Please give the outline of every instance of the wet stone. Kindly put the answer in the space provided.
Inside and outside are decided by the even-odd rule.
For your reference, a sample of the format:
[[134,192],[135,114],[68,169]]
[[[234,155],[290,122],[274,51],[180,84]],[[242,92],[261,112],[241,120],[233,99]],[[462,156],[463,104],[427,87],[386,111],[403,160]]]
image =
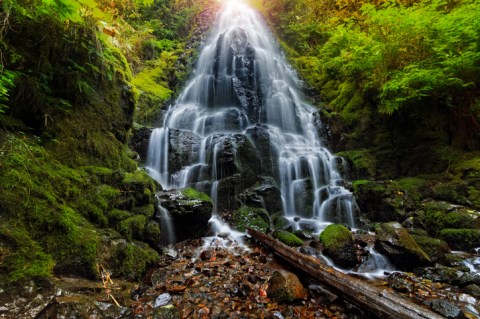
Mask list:
[[431,301],[431,306],[432,310],[440,314],[449,319],[461,319],[466,318],[459,307],[456,306],[448,301],[444,300],[440,300],[439,299]]

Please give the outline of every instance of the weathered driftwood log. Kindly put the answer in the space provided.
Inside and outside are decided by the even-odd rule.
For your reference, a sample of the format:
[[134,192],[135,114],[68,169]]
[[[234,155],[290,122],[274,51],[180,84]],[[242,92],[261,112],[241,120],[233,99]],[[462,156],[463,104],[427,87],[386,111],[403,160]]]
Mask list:
[[390,292],[386,287],[380,287],[369,284],[365,281],[340,272],[322,263],[317,259],[303,254],[291,248],[269,236],[252,229],[248,229],[248,233],[261,244],[271,249],[280,257],[294,267],[304,272],[330,288],[350,302],[362,309],[366,309],[379,318],[412,319],[444,319],[446,318],[403,297]]

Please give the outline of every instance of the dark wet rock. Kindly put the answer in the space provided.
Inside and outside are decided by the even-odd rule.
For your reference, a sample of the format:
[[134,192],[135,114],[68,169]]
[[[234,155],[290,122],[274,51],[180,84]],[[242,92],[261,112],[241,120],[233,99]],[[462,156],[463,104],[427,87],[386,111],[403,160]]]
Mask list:
[[285,270],[276,270],[272,275],[268,282],[268,288],[267,292],[268,296],[277,302],[282,303],[290,303],[296,300],[300,299],[304,299],[307,295],[306,291],[296,275],[292,273]]
[[398,219],[395,205],[392,205],[391,199],[386,190],[386,185],[383,183],[371,181],[366,181],[361,183],[354,183],[354,192],[356,201],[362,213],[362,215],[372,222],[386,222]]
[[320,240],[325,248],[323,252],[326,256],[330,257],[336,265],[345,268],[353,268],[357,263],[357,259],[354,242],[354,239],[350,231],[344,226],[336,224],[328,225],[320,236]]
[[252,207],[265,208],[268,212],[273,213],[282,212],[282,203],[281,196],[279,188],[273,185],[267,184],[247,189],[243,193],[239,195],[239,199],[244,203],[244,205]]
[[467,286],[463,289],[463,292],[477,298],[480,298],[480,286],[475,284],[471,284]]
[[208,222],[211,217],[211,214],[213,206],[212,202],[207,200],[202,197],[198,198],[193,198],[186,195],[180,191],[175,190],[173,191],[167,191],[158,193],[159,202],[161,206],[168,210],[172,218],[174,231],[177,241],[181,241],[193,238],[199,238],[205,236],[208,230]]
[[431,306],[432,310],[440,314],[449,319],[462,319],[466,318],[460,308],[446,300],[436,299],[431,302]]
[[450,253],[450,249],[448,245],[445,241],[438,239],[426,236],[418,235],[412,235],[415,241],[423,251],[427,253],[430,258],[432,262],[436,262],[444,264],[446,263],[446,255]]
[[289,221],[282,215],[284,214],[273,214],[271,218],[272,223],[275,230],[288,230],[291,226]]
[[467,269],[461,269],[448,267],[437,264],[435,267],[428,267],[415,269],[415,273],[427,279],[437,282],[441,282],[463,287],[464,286],[472,284],[480,285],[480,274],[476,273],[472,273],[463,270],[469,270]]
[[411,281],[409,276],[406,275],[402,273],[396,272],[388,276],[386,280],[389,284],[391,288],[397,291],[402,292],[412,293],[414,290],[414,282]]
[[429,257],[418,245],[409,233],[397,222],[391,222],[389,223],[381,224],[377,231],[375,244],[375,248],[381,253],[386,255],[397,267],[403,270],[408,270],[419,266],[432,264]]
[[440,237],[444,240],[454,249],[468,251],[478,247],[480,240],[480,229],[453,229],[447,228],[440,231]]
[[275,149],[271,144],[270,134],[268,133],[268,129],[260,125],[256,125],[249,128],[246,131],[247,136],[251,139],[255,146],[258,151],[262,171],[269,175],[274,176],[277,174],[278,168],[278,162],[273,158],[277,158],[277,155]]
[[200,148],[201,144],[201,140],[200,136],[193,132],[175,129],[169,129],[169,144],[168,163],[170,172],[175,172],[179,171],[183,167],[189,165],[199,159],[194,157],[199,155]]
[[153,129],[148,127],[140,126],[134,126],[132,130],[132,136],[129,142],[130,148],[138,153],[142,161],[145,161],[147,156],[149,142],[151,134]]

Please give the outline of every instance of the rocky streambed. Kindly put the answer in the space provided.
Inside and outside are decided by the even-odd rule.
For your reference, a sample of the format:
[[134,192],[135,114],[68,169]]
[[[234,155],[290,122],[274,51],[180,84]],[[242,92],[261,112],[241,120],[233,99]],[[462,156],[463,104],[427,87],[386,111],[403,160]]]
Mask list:
[[[109,279],[108,270],[102,270],[103,281],[95,282],[77,278],[61,277],[35,284],[31,283],[9,288],[2,288],[0,295],[0,318],[119,318],[276,318],[373,318],[372,314],[366,313],[311,280],[305,275],[289,269],[269,251],[248,239],[245,246],[238,246],[227,238],[214,237],[207,240],[191,240],[176,245],[175,249],[165,250],[158,265],[149,271],[142,282],[137,284]],[[458,268],[452,272],[452,268],[439,266],[423,268],[419,273],[396,272],[386,273],[383,279],[365,280],[365,284],[379,285],[417,303],[422,304],[448,318],[478,318],[479,302],[474,296],[478,296],[479,277],[465,269]]]

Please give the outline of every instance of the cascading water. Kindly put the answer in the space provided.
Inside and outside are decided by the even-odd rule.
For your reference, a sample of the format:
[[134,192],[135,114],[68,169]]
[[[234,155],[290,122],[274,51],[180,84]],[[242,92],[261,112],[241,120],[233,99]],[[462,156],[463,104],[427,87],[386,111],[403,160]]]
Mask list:
[[[223,200],[233,193],[237,194],[255,185],[268,183],[278,187],[284,214],[294,227],[319,233],[330,223],[344,223],[354,228],[356,204],[352,194],[342,186],[344,182],[337,170],[337,158],[321,145],[313,107],[304,102],[299,92],[300,82],[295,73],[287,63],[260,16],[243,3],[230,1],[219,14],[213,33],[201,52],[193,78],[174,105],[166,113],[163,127],[155,130],[151,137],[146,166],[151,175],[165,188],[180,188],[191,186],[210,194],[214,202],[214,225],[219,221],[217,214],[218,207],[227,208],[238,207],[238,202]],[[180,157],[175,154],[180,146],[185,149]]]

